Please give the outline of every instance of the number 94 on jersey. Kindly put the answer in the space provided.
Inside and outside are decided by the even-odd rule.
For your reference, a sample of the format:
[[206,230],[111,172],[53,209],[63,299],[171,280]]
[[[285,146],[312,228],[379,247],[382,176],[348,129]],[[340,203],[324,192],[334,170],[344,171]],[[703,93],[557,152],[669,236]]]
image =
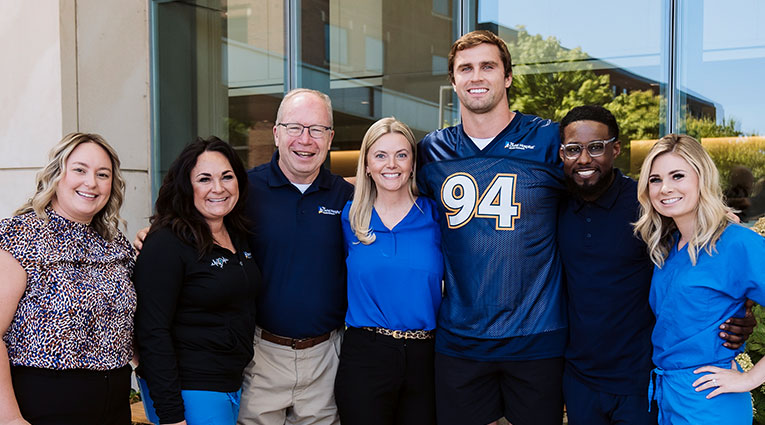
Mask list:
[[496,230],[513,230],[516,219],[520,218],[521,210],[521,204],[515,201],[515,195],[517,174],[498,173],[485,189],[480,187],[472,175],[462,172],[449,175],[444,181],[441,190],[441,201],[447,211],[446,215],[448,228],[459,228],[466,225],[474,218],[494,219]]

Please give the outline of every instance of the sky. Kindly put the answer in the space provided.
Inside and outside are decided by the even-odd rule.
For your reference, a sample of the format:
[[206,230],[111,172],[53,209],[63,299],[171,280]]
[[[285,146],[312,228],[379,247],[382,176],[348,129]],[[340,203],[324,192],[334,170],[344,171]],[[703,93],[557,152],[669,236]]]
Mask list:
[[[738,130],[765,136],[765,2],[760,0],[680,0],[678,81],[680,88],[715,103],[718,108],[717,118],[735,119],[738,123]],[[659,81],[666,81],[667,45],[667,0],[536,0],[532,9],[528,1],[510,0],[478,0],[478,22],[494,22],[511,29],[523,25],[529,33],[556,37],[565,48],[581,47],[584,52],[640,75]]]

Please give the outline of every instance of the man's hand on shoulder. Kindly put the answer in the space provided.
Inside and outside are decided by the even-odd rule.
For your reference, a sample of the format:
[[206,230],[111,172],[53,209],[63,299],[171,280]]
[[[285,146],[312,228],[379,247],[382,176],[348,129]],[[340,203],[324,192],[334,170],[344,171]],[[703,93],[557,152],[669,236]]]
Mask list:
[[140,230],[139,230],[133,242],[133,246],[140,255],[140,250],[142,249],[143,243],[147,235],[150,228],[146,227]]
[[746,313],[744,318],[734,317],[730,318],[720,325],[721,332],[719,332],[719,337],[726,341],[722,344],[726,347],[733,350],[740,348],[743,344],[752,334],[757,323],[752,311],[754,304],[752,300],[747,300],[745,305],[746,307]]

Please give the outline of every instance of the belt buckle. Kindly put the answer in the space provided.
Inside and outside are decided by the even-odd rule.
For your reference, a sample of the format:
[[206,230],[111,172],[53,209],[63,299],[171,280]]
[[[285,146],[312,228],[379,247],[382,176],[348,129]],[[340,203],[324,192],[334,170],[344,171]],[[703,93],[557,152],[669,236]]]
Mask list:
[[399,330],[393,330],[391,334],[395,339],[401,339],[405,337],[405,335],[403,331]]

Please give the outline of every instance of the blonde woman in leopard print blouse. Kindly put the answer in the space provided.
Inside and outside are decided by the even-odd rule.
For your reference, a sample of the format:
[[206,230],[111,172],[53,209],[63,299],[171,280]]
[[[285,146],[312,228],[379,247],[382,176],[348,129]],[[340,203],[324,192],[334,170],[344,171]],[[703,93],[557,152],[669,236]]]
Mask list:
[[4,344],[0,344],[0,423],[25,424],[111,424],[130,425],[129,399],[134,311],[136,307],[136,296],[130,277],[134,262],[134,251],[118,228],[121,221],[119,214],[125,185],[120,173],[118,156],[104,139],[94,134],[73,133],[64,137],[52,150],[49,163],[38,173],[35,194],[14,216],[0,221],[0,327],[3,331]]

